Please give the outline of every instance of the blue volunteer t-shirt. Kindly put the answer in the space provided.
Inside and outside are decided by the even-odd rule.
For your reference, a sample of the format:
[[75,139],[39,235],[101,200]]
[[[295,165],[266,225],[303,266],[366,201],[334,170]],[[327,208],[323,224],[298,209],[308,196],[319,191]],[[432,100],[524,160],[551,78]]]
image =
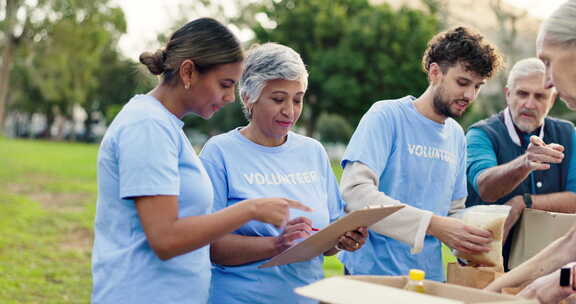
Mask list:
[[109,127],[101,144],[98,159],[98,198],[95,225],[95,238],[92,261],[93,265],[93,303],[207,303],[211,276],[208,246],[165,261],[159,259],[149,245],[140,220],[133,198],[139,196],[178,195],[179,217],[208,214],[211,210],[213,198],[211,181],[182,129],[183,122],[171,113],[154,97],[146,95],[137,95],[126,104]]
[[[211,138],[204,147],[200,157],[213,183],[214,189],[214,212],[246,199],[269,197],[282,197],[298,201],[312,208],[314,212],[306,212],[294,209],[290,210],[290,218],[302,216],[308,217],[316,228],[322,228],[342,215],[344,206],[326,153],[320,143],[313,139],[290,132],[285,143],[276,147],[261,146],[244,137],[236,128],[227,133]],[[319,256],[308,261],[262,269],[257,268],[267,260],[236,266],[212,265],[213,276],[210,302],[216,304],[251,303],[314,303],[316,302],[297,295],[292,290],[323,278],[323,257]],[[271,225],[256,221],[250,221],[233,233],[245,236],[277,236],[281,234],[280,230]]]
[[[359,161],[366,165],[379,176],[379,190],[391,197],[401,202],[421,209],[430,211],[437,215],[446,216],[451,206],[451,201],[467,197],[465,168],[466,150],[464,133],[459,124],[450,118],[442,124],[429,119],[418,112],[414,105],[414,97],[408,96],[397,100],[380,101],[374,104],[361,120],[348,145],[342,161],[343,168],[349,162]],[[410,246],[386,236],[370,231],[369,238],[364,246],[355,252],[344,252],[339,256],[351,274],[396,275],[407,275],[410,269],[415,268],[425,270],[427,279],[440,281],[444,280],[440,241],[433,237],[426,235],[423,250],[417,255],[410,254]]]

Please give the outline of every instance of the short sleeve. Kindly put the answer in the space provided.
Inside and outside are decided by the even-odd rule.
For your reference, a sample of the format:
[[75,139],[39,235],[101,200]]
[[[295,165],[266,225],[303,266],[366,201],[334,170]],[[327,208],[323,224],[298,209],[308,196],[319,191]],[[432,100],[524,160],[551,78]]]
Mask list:
[[476,128],[471,128],[466,135],[467,145],[467,180],[473,187],[477,194],[478,192],[478,186],[477,179],[480,174],[485,170],[492,167],[497,166],[497,159],[491,142],[486,133],[480,129]]
[[178,171],[180,145],[178,133],[168,124],[148,119],[124,126],[118,133],[117,142],[117,149],[119,164],[120,199],[142,196],[165,195],[179,195],[180,185],[179,169]]
[[391,117],[382,111],[373,111],[371,110],[363,116],[348,145],[342,160],[342,167],[345,168],[347,162],[354,162],[359,161],[366,165],[379,176],[380,176],[386,167],[387,161],[392,150],[392,141],[394,130]]
[[576,192],[576,132],[573,132],[572,139],[572,151],[570,156],[568,172],[567,177],[566,189],[567,191]]
[[216,144],[212,141],[208,141],[205,145],[200,153],[200,158],[204,166],[206,171],[210,178],[212,183],[214,196],[213,207],[213,212],[226,208],[228,201],[228,188],[227,175],[223,158]]

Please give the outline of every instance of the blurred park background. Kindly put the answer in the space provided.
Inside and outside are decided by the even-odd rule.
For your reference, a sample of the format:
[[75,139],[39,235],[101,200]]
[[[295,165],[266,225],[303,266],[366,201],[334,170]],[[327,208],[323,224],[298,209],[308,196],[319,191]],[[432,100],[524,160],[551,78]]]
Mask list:
[[[473,26],[495,43],[505,55],[508,69],[518,59],[534,56],[536,33],[543,18],[562,1],[512,0],[196,0],[0,0],[0,303],[87,303],[91,291],[90,256],[96,195],[96,159],[98,143],[110,122],[132,95],[149,91],[158,79],[147,75],[137,63],[139,53],[158,49],[173,30],[192,19],[203,16],[213,17],[230,26],[247,48],[253,43],[273,41],[288,45],[300,52],[310,71],[309,87],[305,100],[305,109],[296,131],[320,139],[330,151],[336,174],[340,175],[339,158],[362,114],[377,100],[420,94],[427,86],[426,76],[421,70],[420,59],[428,41],[438,31],[457,25]],[[226,107],[208,121],[191,116],[186,118],[185,130],[196,149],[200,149],[207,138],[245,124],[240,105],[236,103]],[[503,88],[507,74],[505,70],[488,83],[477,100],[459,121],[465,127],[504,108]],[[576,121],[576,112],[569,112],[562,102],[557,102],[550,115]],[[334,258],[326,263],[327,275],[341,273],[341,267]]]

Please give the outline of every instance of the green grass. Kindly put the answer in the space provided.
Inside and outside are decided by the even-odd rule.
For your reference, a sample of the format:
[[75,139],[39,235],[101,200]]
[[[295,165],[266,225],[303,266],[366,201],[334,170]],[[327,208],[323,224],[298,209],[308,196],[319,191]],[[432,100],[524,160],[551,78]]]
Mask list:
[[0,303],[88,303],[91,290],[90,257],[90,248],[96,191],[96,181],[95,161],[97,146],[88,145],[4,139],[0,137]]
[[329,256],[324,258],[324,273],[326,277],[336,276],[340,275],[344,275],[344,267],[341,262],[340,262],[336,256]]
[[[97,191],[96,180],[96,167],[97,145],[92,145],[39,141],[5,139],[0,137],[0,303],[6,304],[17,303],[89,303],[91,291],[90,253],[92,244],[93,224]],[[343,274],[343,267],[336,257],[327,257],[325,261],[325,272],[327,276]],[[342,171],[337,163],[333,163],[335,174],[339,178]]]

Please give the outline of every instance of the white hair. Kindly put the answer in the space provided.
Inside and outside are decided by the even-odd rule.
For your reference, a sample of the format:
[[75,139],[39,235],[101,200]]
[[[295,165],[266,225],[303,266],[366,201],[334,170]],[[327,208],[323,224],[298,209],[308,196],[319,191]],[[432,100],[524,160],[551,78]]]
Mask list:
[[545,70],[546,68],[544,64],[540,59],[536,58],[528,58],[517,61],[512,68],[509,73],[506,86],[510,89],[514,87],[516,82],[518,79],[528,77],[537,74],[545,75]]
[[555,10],[550,17],[546,19],[540,29],[539,38],[538,36],[539,41],[545,40],[563,45],[576,47],[576,0],[568,0]]
[[239,83],[239,91],[241,98],[247,98],[248,103],[254,103],[258,100],[267,81],[276,79],[300,81],[302,83],[305,91],[308,83],[308,73],[305,65],[300,55],[295,51],[289,47],[275,43],[267,43],[255,46],[248,51],[244,63],[244,70]]

